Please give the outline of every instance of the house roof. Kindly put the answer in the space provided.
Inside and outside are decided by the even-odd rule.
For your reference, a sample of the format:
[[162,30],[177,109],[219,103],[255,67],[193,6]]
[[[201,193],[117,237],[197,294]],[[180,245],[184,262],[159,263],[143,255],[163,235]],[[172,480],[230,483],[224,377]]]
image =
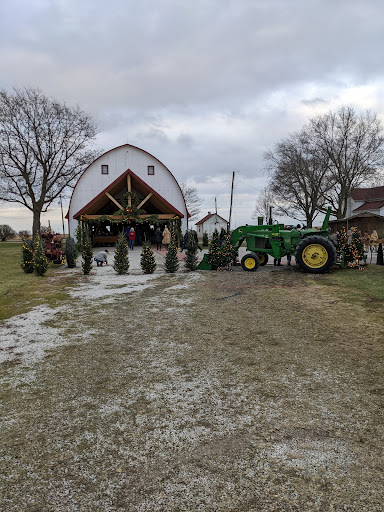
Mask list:
[[384,221],[384,216],[379,215],[371,212],[361,212],[357,214],[350,217],[345,218],[341,219],[334,219],[329,221],[329,224],[332,224],[340,222],[349,221],[358,218],[376,218],[380,219]]
[[352,189],[351,194],[352,199],[356,201],[371,201],[384,200],[384,185],[379,187],[367,188],[358,188]]
[[381,208],[384,207],[384,200],[380,200],[382,201],[373,201],[367,202],[357,208],[353,210],[353,212],[371,210],[376,210]]
[[211,214],[209,214],[205,217],[199,221],[195,223],[195,225],[199,225],[204,223],[211,218],[211,217],[216,216],[223,220],[223,222],[228,223],[228,221],[224,219],[224,218],[219,215],[215,213]]

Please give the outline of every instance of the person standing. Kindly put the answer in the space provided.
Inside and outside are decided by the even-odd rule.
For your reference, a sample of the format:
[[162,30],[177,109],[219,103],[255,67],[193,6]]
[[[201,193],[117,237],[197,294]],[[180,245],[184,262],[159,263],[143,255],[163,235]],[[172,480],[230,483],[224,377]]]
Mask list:
[[155,232],[154,235],[154,241],[156,244],[156,250],[161,250],[162,244],[163,235],[160,229],[160,227],[158,227]]
[[198,244],[198,238],[197,233],[194,229],[192,232],[193,237],[197,247],[198,247],[201,252],[202,250],[202,249]]
[[166,225],[163,232],[162,243],[163,244],[164,244],[166,249],[168,249],[168,245],[170,244],[171,238],[171,234]]
[[186,247],[188,245],[189,239],[189,233],[188,228],[185,232],[183,239],[183,240],[180,252],[184,252],[183,251]]
[[219,247],[221,247],[223,243],[225,235],[226,235],[226,231],[222,226],[221,229],[219,236]]
[[128,240],[129,246],[131,250],[134,250],[134,244],[136,236],[136,234],[134,228],[132,227],[129,232],[128,236]]

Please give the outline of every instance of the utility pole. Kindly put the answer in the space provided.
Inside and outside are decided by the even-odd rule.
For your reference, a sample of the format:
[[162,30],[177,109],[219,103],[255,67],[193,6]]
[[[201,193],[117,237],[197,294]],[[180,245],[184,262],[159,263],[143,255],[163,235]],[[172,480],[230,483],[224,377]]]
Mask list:
[[230,205],[229,223],[229,231],[231,227],[232,205],[233,203],[233,197],[234,181],[235,171],[233,171],[232,176],[231,196]]
[[215,196],[215,212],[217,216],[217,200]]
[[61,212],[62,220],[63,236],[65,235],[64,219],[63,210],[62,200],[62,197],[60,194],[60,198]]

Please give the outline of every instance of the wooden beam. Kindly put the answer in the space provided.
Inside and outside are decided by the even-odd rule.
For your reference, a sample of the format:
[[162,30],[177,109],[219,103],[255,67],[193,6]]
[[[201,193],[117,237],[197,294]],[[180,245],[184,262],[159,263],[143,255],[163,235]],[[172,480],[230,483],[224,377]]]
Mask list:
[[132,204],[131,187],[131,176],[129,172],[127,175],[127,183],[128,199],[127,203],[128,208],[131,208]]
[[[103,216],[104,215],[89,214],[85,214],[80,217],[85,220],[87,219],[91,220],[95,220]],[[171,219],[175,217],[175,214],[157,214],[158,219],[161,220],[166,220]],[[122,220],[123,218],[129,218],[129,216],[125,217],[126,216],[118,215],[106,215],[113,220]],[[140,215],[137,217],[144,219],[151,217],[151,215],[149,214],[143,214],[145,215]]]
[[142,202],[136,207],[139,209],[146,203],[153,194],[151,191],[146,197],[146,198],[142,200]]
[[123,206],[111,195],[107,192],[105,192],[105,194],[110,200],[114,202],[115,206],[116,204],[120,210],[124,210]]

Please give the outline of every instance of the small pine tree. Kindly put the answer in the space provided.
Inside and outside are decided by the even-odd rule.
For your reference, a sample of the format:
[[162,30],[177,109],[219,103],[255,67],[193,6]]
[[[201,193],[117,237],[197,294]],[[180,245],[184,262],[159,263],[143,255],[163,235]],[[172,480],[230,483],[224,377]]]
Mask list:
[[208,262],[212,264],[212,269],[215,270],[219,268],[220,266],[221,260],[220,253],[219,234],[217,230],[216,228],[212,236],[211,243],[209,247],[208,256]]
[[90,273],[92,266],[93,256],[92,243],[88,231],[84,231],[83,234],[82,255],[82,268],[83,274],[87,275]]
[[45,254],[45,250],[43,242],[40,237],[38,231],[35,238],[33,256],[33,263],[34,271],[38,276],[42,276],[46,273],[48,266],[48,260]]
[[165,269],[167,273],[176,273],[179,267],[179,262],[177,256],[178,251],[177,248],[176,235],[174,230],[172,230],[171,235],[171,241],[168,247],[168,250],[165,259]]
[[76,231],[76,249],[78,253],[82,251],[83,247],[82,248],[83,242],[83,231],[82,226],[80,221],[78,221],[78,225]]
[[361,233],[356,227],[351,228],[352,234],[351,242],[349,245],[351,262],[353,266],[358,266],[360,260],[364,259],[364,245],[362,240]]
[[191,230],[188,243],[186,247],[186,255],[184,259],[185,263],[185,266],[188,271],[195,271],[197,267],[197,244],[193,235],[192,231]]
[[32,240],[24,239],[22,249],[22,261],[21,265],[24,272],[27,273],[33,273],[34,271],[34,263],[33,248],[33,244]]
[[130,266],[128,256],[128,245],[126,237],[124,231],[119,234],[119,238],[115,246],[114,252],[115,252],[113,268],[120,275],[127,274]]
[[142,271],[143,269],[143,274],[151,274],[155,271],[156,267],[156,264],[154,254],[150,243],[149,242],[145,242],[143,246],[142,252],[141,255],[141,262],[140,260]]
[[231,234],[227,232],[224,237],[222,245],[220,249],[220,263],[219,267],[221,271],[222,270],[229,267],[229,266],[232,262],[234,258],[234,248],[231,242]]
[[202,243],[203,247],[208,247],[209,243],[208,233],[206,232],[204,232],[203,235]]
[[346,230],[344,226],[343,225],[339,231],[338,230],[337,237],[337,256],[340,260],[341,258],[342,263],[346,266],[349,258],[349,253],[348,238]]

